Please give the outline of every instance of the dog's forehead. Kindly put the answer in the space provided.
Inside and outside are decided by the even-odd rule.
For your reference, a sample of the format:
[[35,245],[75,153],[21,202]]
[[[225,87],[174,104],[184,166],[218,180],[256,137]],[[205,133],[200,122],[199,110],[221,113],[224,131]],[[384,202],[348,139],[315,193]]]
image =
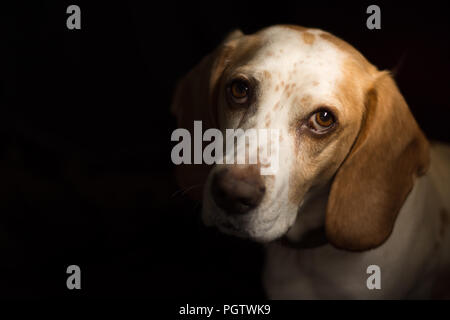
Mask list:
[[312,104],[329,104],[341,109],[350,101],[359,105],[364,93],[376,77],[378,70],[361,53],[348,43],[323,30],[282,25],[267,28],[242,39],[240,44],[252,42],[252,46],[242,46],[251,49],[246,52],[243,64],[239,63],[236,70],[250,75],[259,80],[266,101],[270,103],[277,97],[294,101],[295,98],[302,99],[308,99]]
[[258,73],[264,75],[268,75],[270,79],[275,79],[284,84],[295,83],[297,87],[315,87],[314,90],[319,91],[324,94],[331,94],[344,75],[345,71],[345,63],[349,58],[348,54],[332,42],[327,39],[328,33],[317,29],[294,29],[283,27],[276,27],[263,30],[259,35],[262,44],[256,52],[249,63],[252,69]]

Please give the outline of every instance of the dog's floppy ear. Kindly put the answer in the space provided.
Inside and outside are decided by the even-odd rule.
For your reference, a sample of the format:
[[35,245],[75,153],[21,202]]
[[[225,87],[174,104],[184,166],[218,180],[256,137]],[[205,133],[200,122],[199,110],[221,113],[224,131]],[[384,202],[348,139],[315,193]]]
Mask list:
[[424,135],[419,128],[398,88],[389,73],[381,71],[374,84],[366,95],[366,101],[365,112],[359,135],[346,159],[337,172],[332,184],[327,206],[326,223],[326,233],[329,241],[335,246],[343,249],[356,251],[367,250],[381,245],[389,236],[393,229],[396,218],[402,205],[413,186],[414,178],[425,173],[429,165],[429,145]]
[[[237,39],[243,36],[242,31],[236,30],[228,35],[215,51],[204,57],[200,63],[196,66],[185,76],[180,80],[176,88],[171,108],[171,112],[176,116],[178,127],[187,129],[190,132],[192,140],[194,136],[194,121],[202,121],[202,130],[204,131],[212,127],[217,127],[216,123],[216,88],[227,61],[235,48]],[[210,170],[210,166],[203,164],[182,164],[177,166],[176,171],[176,177],[180,186],[186,190],[190,190],[189,195],[194,198],[200,200],[202,195],[202,187]]]

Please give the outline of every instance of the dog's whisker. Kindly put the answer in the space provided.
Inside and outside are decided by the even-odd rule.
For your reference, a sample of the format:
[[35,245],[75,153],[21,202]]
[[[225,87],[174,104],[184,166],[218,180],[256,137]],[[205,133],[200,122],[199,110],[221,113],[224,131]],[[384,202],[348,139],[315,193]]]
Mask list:
[[205,185],[203,184],[197,184],[199,185],[194,185],[185,189],[182,193],[182,195],[184,195],[188,192],[196,188],[202,187]]
[[196,188],[204,186],[204,184],[196,184],[198,185],[193,185],[188,187],[182,188],[181,188],[173,193],[170,198],[172,199],[173,198],[179,195],[179,196],[183,196],[184,195],[188,192]]

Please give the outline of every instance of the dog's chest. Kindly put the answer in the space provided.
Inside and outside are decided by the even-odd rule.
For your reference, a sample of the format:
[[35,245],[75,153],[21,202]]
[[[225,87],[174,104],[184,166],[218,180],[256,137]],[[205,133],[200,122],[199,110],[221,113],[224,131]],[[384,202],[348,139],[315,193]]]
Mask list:
[[[264,275],[264,285],[268,298],[279,299],[394,299],[410,297],[426,298],[431,295],[433,276],[437,261],[411,261],[407,258],[398,257],[399,261],[395,262],[396,258],[390,258],[374,255],[364,255],[358,256],[341,252],[333,254],[334,248],[328,247],[318,250],[309,250],[300,253],[288,248],[273,247],[268,249]],[[380,268],[379,276],[380,288],[373,288],[373,272],[370,266],[374,265]]]
[[[439,241],[440,222],[438,212],[438,201],[432,188],[430,190],[428,177],[423,179],[415,185],[400,213],[393,232],[388,240],[381,246],[375,249],[363,252],[352,252],[340,250],[328,245],[312,249],[293,249],[274,243],[268,245],[264,275],[264,284],[268,298],[281,299],[387,299],[410,298],[427,298],[431,296],[433,283],[439,259],[443,246],[435,246]],[[380,288],[369,288],[368,279],[374,274],[369,267],[373,265],[379,267],[380,273]]]

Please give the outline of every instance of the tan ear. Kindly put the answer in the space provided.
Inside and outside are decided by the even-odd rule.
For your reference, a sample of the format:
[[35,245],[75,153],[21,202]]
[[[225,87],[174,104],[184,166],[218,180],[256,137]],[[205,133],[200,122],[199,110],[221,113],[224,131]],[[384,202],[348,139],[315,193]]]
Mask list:
[[391,76],[386,72],[381,72],[374,85],[368,92],[366,98],[366,109],[360,132],[352,149],[336,174],[332,184],[327,206],[326,223],[326,231],[328,239],[333,245],[339,248],[358,251],[371,249],[380,245],[387,239],[392,232],[397,215],[402,205],[413,186],[415,177],[425,173],[429,165],[429,146],[427,141],[409,110],[404,99]]
[[[194,136],[194,121],[202,121],[202,128],[203,132],[209,128],[218,127],[216,123],[216,102],[217,86],[228,59],[236,47],[236,40],[243,35],[241,31],[235,30],[229,34],[221,44],[215,51],[208,55],[183,78],[179,82],[176,88],[171,108],[171,112],[176,116],[178,127],[187,129],[191,134],[192,140]],[[202,196],[202,187],[209,172],[211,166],[203,164],[182,164],[177,166],[175,175],[180,186],[185,190],[191,190],[187,193],[194,198],[200,200]]]

